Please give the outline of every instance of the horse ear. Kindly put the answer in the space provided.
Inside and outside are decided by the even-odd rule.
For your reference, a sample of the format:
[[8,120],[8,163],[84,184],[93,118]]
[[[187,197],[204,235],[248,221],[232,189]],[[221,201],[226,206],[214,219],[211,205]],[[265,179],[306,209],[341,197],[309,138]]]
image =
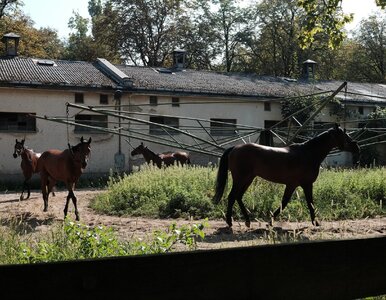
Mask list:
[[337,130],[339,129],[339,124],[337,123],[334,124],[334,129]]
[[84,141],[83,135],[80,140],[81,143],[85,142]]
[[141,142],[141,146],[144,146],[143,142]]
[[25,139],[22,139],[21,142],[22,145],[24,145]]
[[88,144],[90,144],[92,140],[91,136],[88,141]]
[[16,139],[16,143],[18,143],[18,139]]

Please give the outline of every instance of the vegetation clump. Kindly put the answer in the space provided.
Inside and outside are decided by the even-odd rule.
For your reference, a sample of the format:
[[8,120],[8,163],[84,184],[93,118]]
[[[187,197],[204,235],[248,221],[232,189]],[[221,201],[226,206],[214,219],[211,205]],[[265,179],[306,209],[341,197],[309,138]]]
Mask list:
[[[217,207],[211,201],[214,194],[215,181],[217,169],[209,167],[183,167],[175,166],[168,168],[158,169],[151,166],[147,166],[138,171],[120,178],[110,179],[107,191],[96,197],[92,203],[92,207],[100,212],[109,214],[168,218],[181,217],[198,219],[205,218],[223,218],[227,203],[226,198],[232,183],[229,182],[222,201]],[[386,199],[386,168],[373,168],[371,169],[347,169],[321,170],[320,174],[314,185],[314,200],[320,220],[329,220],[353,219],[380,215],[385,215],[384,203]],[[268,221],[271,217],[271,213],[280,205],[285,186],[256,178],[243,197],[243,201],[250,212],[252,218]],[[283,220],[302,221],[309,219],[309,214],[302,190],[298,189],[295,193],[292,200],[280,216]],[[237,219],[241,217],[237,206],[234,216]]]
[[47,235],[43,236],[38,240],[26,239],[25,235],[18,233],[16,229],[10,230],[0,229],[0,264],[12,264],[35,263],[72,260],[79,259],[92,259],[106,257],[112,257],[133,255],[156,254],[171,252],[175,250],[178,245],[182,245],[183,249],[194,250],[197,248],[197,240],[205,238],[203,230],[206,225],[205,222],[188,226],[177,227],[173,222],[166,231],[156,230],[149,239],[145,240],[134,239],[127,241],[121,241],[112,229],[102,226],[91,227],[66,219],[62,226],[58,226]]

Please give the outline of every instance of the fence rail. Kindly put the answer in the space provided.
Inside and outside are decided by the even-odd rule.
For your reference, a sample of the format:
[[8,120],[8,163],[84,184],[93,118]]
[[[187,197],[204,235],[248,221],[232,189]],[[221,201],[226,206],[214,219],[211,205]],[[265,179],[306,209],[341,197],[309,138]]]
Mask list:
[[192,252],[79,261],[41,264],[17,265],[0,266],[0,294],[3,300],[27,296],[31,299],[57,298],[78,299],[296,299],[351,299],[386,294],[386,237],[364,239],[299,243]]

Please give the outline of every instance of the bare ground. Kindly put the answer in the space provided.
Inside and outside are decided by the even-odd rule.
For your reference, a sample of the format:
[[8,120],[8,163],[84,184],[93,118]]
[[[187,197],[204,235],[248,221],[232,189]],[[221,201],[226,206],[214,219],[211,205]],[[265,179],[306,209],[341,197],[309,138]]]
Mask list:
[[[343,239],[382,236],[386,235],[386,217],[379,218],[328,222],[322,222],[322,226],[316,228],[309,222],[275,222],[272,228],[265,222],[254,221],[249,229],[242,223],[234,222],[233,232],[227,231],[224,220],[212,220],[208,222],[209,226],[205,230],[206,238],[197,244],[199,249],[209,249],[244,246],[283,242],[329,239]],[[23,224],[23,229],[29,234],[37,234],[41,232],[46,232],[55,225],[63,221],[63,211],[67,191],[58,191],[55,197],[50,197],[48,213],[43,212],[43,201],[39,191],[32,191],[30,199],[19,201],[19,193],[0,193],[0,226],[13,226],[17,224]],[[89,207],[90,200],[97,194],[104,191],[98,190],[77,190],[76,194],[78,198],[78,209],[80,213],[81,223],[92,226],[102,225],[114,228],[122,239],[143,238],[150,237],[153,230],[166,230],[173,221],[178,225],[199,223],[199,220],[167,219],[152,219],[133,217],[122,217],[103,215],[98,214]],[[69,216],[74,218],[73,207],[70,202],[69,211]]]

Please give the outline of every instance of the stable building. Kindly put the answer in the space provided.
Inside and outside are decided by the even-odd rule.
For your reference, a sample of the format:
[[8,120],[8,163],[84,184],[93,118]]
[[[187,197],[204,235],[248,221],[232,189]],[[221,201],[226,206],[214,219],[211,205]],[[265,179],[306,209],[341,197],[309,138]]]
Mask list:
[[[68,143],[75,145],[82,135],[86,138],[92,137],[92,152],[90,162],[85,172],[89,176],[108,173],[112,170],[129,171],[133,165],[141,164],[144,160],[130,157],[131,145],[135,146],[141,142],[141,138],[125,137],[106,131],[96,130],[93,126],[114,130],[118,128],[127,132],[142,132],[146,145],[155,152],[175,150],[166,145],[150,142],[161,137],[176,139],[190,143],[182,132],[189,132],[205,140],[234,136],[245,126],[258,129],[269,128],[282,120],[281,101],[285,98],[335,91],[343,82],[317,82],[310,77],[314,72],[314,62],[306,62],[307,76],[299,80],[284,78],[263,77],[250,74],[223,73],[191,70],[184,68],[185,52],[179,49],[174,52],[173,68],[157,68],[120,65],[114,65],[102,58],[92,63],[79,61],[51,60],[18,56],[17,48],[20,36],[13,34],[3,36],[7,51],[0,59],[0,180],[21,178],[20,160],[11,158],[15,139],[26,139],[25,144],[36,152],[42,152],[48,149],[66,149]],[[354,112],[352,118],[364,118],[378,106],[386,107],[385,93],[386,86],[378,84],[359,84],[349,83],[346,92],[338,94],[339,100],[346,105],[346,109]],[[113,114],[103,114],[92,111],[66,107],[66,103],[72,103],[87,107],[95,107],[128,112],[131,116],[149,123],[138,123],[121,119]],[[312,123],[320,124],[339,121],[338,116],[331,113],[331,107],[326,106]],[[203,164],[216,161],[217,157],[200,153],[192,153],[192,163]],[[157,123],[180,129],[180,132],[173,133],[160,129]],[[51,117],[61,120],[84,124],[89,127],[49,121]],[[249,137],[247,141],[258,142],[257,135]],[[47,116],[47,120],[32,116]]]

